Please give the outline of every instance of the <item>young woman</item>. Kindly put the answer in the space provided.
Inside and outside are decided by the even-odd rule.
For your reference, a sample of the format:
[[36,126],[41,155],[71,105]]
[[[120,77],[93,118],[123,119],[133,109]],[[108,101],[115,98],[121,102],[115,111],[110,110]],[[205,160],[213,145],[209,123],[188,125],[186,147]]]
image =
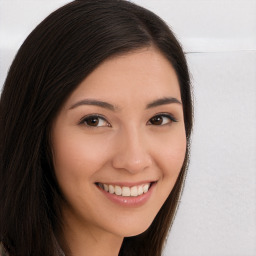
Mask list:
[[0,227],[1,255],[20,256],[58,255],[86,256],[103,255],[101,256],[134,255],[160,256],[171,224],[175,215],[185,178],[188,161],[190,137],[192,126],[192,108],[189,75],[185,58],[181,47],[171,31],[161,19],[151,12],[127,1],[119,0],[81,0],[71,2],[48,16],[26,39],[14,60],[4,85],[0,103],[0,178],[1,182],[0,191]]

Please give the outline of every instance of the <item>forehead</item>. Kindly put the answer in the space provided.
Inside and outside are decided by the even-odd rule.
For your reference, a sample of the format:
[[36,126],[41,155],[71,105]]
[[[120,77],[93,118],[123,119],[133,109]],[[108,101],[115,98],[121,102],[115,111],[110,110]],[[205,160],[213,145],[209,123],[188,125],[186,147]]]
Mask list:
[[71,104],[75,101],[82,100],[85,98],[93,98],[111,101],[119,105],[128,104],[136,101],[145,102],[151,101],[157,98],[168,97],[174,97],[181,100],[178,80],[174,69],[169,61],[157,50],[153,48],[148,48],[137,51],[128,53],[121,56],[114,57],[105,61],[98,66],[92,73],[87,76],[71,95],[67,102]]

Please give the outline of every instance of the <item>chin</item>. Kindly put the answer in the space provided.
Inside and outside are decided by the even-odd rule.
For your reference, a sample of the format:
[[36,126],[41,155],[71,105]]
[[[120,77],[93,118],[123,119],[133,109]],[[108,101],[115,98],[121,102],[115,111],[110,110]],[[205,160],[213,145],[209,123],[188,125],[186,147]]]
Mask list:
[[119,236],[126,237],[130,237],[139,235],[143,233],[147,230],[148,230],[151,225],[153,220],[149,221],[146,222],[146,221],[141,220],[139,224],[135,222],[133,224],[127,225],[118,225],[119,227],[117,232],[119,233]]

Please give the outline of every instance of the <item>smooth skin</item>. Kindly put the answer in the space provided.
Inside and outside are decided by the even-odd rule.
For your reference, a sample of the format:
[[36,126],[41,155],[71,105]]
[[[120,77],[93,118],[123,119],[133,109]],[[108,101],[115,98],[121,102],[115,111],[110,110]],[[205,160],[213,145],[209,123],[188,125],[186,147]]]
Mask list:
[[[155,48],[150,47],[108,59],[97,67],[73,92],[64,104],[54,122],[52,129],[52,142],[53,158],[57,180],[66,201],[62,206],[64,219],[63,238],[67,241],[72,256],[117,256],[124,237],[140,234],[148,228],[173,188],[183,163],[186,150],[186,138],[181,97],[177,76],[170,62]],[[157,181],[149,198],[143,205],[126,207],[118,204],[108,199],[95,183],[99,182],[109,184],[146,182],[144,181]]]

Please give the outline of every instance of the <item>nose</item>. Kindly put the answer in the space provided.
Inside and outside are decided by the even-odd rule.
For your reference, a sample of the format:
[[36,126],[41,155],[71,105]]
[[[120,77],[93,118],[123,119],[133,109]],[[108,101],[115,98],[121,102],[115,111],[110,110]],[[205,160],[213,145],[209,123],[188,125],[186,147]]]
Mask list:
[[132,129],[129,131],[123,132],[118,136],[117,141],[116,151],[114,156],[112,162],[113,167],[117,169],[122,169],[134,174],[140,172],[144,170],[152,165],[152,159],[147,145],[147,141],[145,137],[136,130]]

